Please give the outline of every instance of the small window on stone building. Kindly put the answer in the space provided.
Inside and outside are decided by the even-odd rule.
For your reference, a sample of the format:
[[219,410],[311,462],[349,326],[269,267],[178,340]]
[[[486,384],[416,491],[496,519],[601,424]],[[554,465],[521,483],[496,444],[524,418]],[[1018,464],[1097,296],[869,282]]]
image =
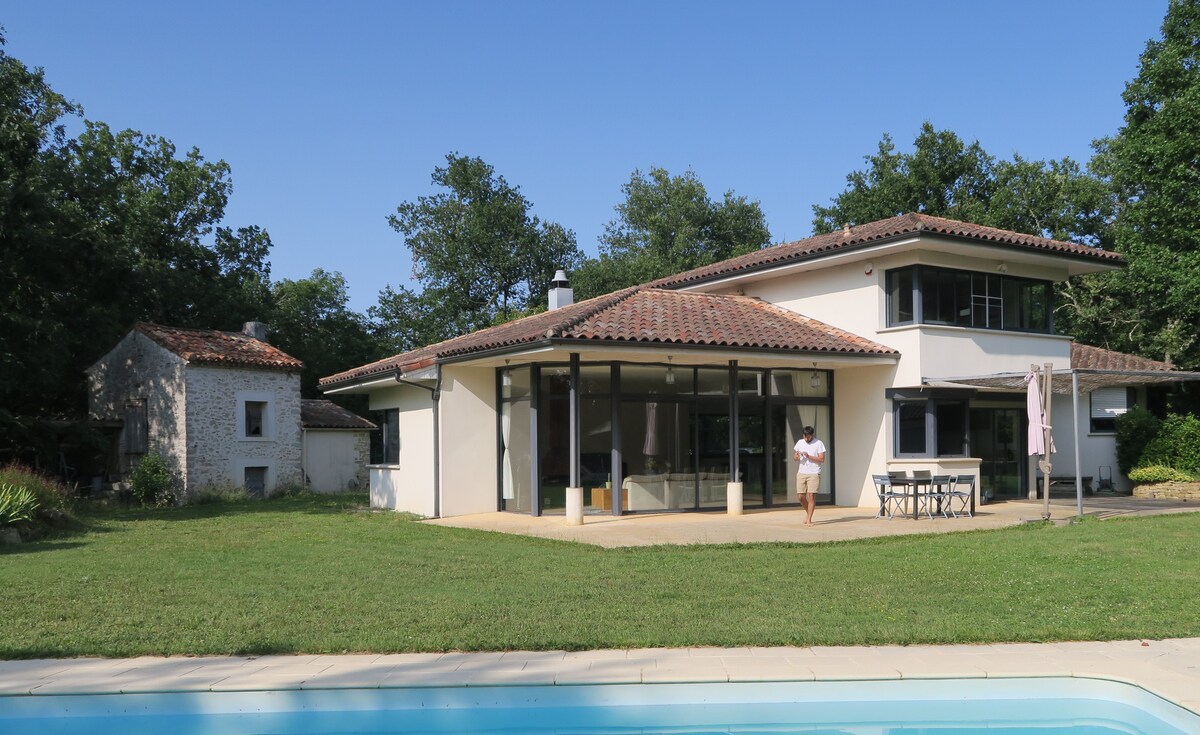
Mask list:
[[264,437],[264,427],[267,404],[265,401],[246,401],[245,406],[245,437]]
[[255,498],[264,498],[266,493],[267,467],[260,466],[250,467],[249,466],[244,469],[244,487],[248,495]]
[[236,408],[235,425],[238,439],[256,441],[274,441],[277,437],[275,393],[268,391],[239,391],[236,395]]

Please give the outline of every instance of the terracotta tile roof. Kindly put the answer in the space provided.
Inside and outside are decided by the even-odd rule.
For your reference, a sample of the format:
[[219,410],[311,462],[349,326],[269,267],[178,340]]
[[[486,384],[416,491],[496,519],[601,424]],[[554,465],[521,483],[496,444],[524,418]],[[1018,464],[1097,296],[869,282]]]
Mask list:
[[1071,342],[1071,368],[1078,369],[1148,372],[1159,371],[1172,371],[1177,369],[1169,363],[1162,362],[1097,347]]
[[373,430],[377,428],[374,423],[326,399],[301,399],[301,427],[306,428]]
[[216,330],[169,327],[139,321],[133,328],[164,348],[184,359],[190,364],[219,365],[273,370],[298,371],[303,370],[303,362],[264,342],[259,341],[240,332],[228,332]]
[[400,369],[411,370],[455,356],[498,350],[544,341],[575,341],[583,343],[686,345],[870,356],[897,356],[897,351],[837,328],[750,297],[681,292],[638,286],[451,339],[321,379],[322,386],[355,381]]
[[1082,258],[1120,265],[1125,262],[1124,257],[1118,253],[1075,243],[1055,240],[917,213],[904,215],[856,226],[847,233],[841,230],[767,248],[655,281],[651,285],[661,287],[676,287],[750,271],[766,269],[878,244],[887,240],[922,235],[932,235],[972,241],[984,244],[1045,251],[1074,258]]

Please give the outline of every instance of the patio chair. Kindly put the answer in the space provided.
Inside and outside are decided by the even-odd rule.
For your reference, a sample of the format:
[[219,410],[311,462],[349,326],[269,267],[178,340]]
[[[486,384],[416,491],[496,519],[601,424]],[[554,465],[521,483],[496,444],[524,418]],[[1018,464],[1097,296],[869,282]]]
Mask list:
[[933,475],[931,479],[931,483],[925,494],[927,515],[932,519],[934,506],[936,501],[936,508],[943,518],[951,517],[947,512],[950,499],[950,491],[954,477],[947,475]]
[[888,474],[882,475],[872,475],[880,505],[880,509],[876,517],[882,517],[885,513],[889,519],[894,518],[895,510],[900,507],[902,516],[907,513],[907,493],[902,489],[897,489],[892,486],[892,479]]
[[[950,485],[946,504],[955,518],[959,517],[960,513],[964,513],[969,517],[973,517],[973,509],[975,490],[975,475],[958,475]],[[958,508],[954,508],[957,502]]]

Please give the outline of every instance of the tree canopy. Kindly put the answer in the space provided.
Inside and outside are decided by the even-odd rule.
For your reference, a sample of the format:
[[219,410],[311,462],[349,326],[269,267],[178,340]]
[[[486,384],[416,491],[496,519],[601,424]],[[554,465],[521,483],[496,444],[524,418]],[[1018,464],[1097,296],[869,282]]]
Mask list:
[[1119,203],[1115,242],[1129,262],[1127,270],[1090,285],[1088,304],[1093,314],[1094,338],[1119,349],[1169,361],[1190,369],[1200,368],[1200,0],[1172,0],[1162,26],[1162,38],[1149,41],[1141,57],[1138,74],[1126,87],[1123,96],[1127,109],[1123,126],[1113,138],[1099,141],[1093,166],[1110,181]]
[[[433,319],[415,328],[417,333],[442,339],[537,310],[543,302],[556,269],[572,269],[581,259],[573,232],[530,214],[531,203],[481,158],[449,154],[446,158],[446,166],[434,168],[432,183],[446,191],[401,204],[387,220],[403,237],[412,254],[414,278],[424,287],[420,298],[406,289],[384,291],[376,318],[389,320]],[[409,325],[384,324],[381,328],[394,335],[415,329]]]
[[927,121],[916,136],[911,153],[897,152],[891,136],[885,133],[874,155],[866,156],[867,168],[847,175],[847,188],[827,206],[814,205],[813,229],[817,234],[838,230],[845,224],[860,224],[912,212],[917,212],[1053,238],[1102,245],[1109,241],[1108,227],[1114,212],[1113,199],[1104,182],[1067,157],[1057,161],[1029,161],[1016,154],[1011,160],[997,160],[976,141],[967,144],[953,131],[936,129]]
[[617,217],[608,223],[600,240],[600,256],[584,264],[571,278],[576,297],[580,299],[599,295],[711,263],[764,247],[769,244],[770,236],[760,205],[728,190],[721,201],[712,201],[700,179],[690,170],[679,176],[673,176],[665,169],[652,167],[647,174],[636,169],[622,189],[626,199],[615,207]]

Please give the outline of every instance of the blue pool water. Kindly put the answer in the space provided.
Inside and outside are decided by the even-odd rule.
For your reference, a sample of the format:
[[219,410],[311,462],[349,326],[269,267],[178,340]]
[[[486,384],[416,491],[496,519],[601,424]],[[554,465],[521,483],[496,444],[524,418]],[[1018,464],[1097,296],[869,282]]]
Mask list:
[[1200,735],[1200,717],[1131,685],[1084,679],[980,680],[694,684],[400,689],[0,697],[0,734],[118,733],[223,734],[398,733],[444,735],[452,733],[515,734],[568,733],[572,735],[751,733],[830,735]]

